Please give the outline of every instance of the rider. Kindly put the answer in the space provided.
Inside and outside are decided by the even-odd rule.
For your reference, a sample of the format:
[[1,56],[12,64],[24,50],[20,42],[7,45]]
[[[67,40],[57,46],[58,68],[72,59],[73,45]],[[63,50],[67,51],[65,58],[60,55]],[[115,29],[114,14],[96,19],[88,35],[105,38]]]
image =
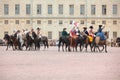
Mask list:
[[17,37],[17,31],[15,30],[13,30],[13,35],[16,39]]
[[99,28],[97,32],[96,36],[100,36],[101,41],[102,40],[106,40],[106,38],[103,32],[102,31],[105,27],[104,25],[102,28],[102,25],[99,25]]
[[18,46],[21,51],[23,49],[21,48],[23,44],[22,35],[19,29],[17,32],[17,34]]
[[37,30],[37,35],[38,39],[42,37],[41,29],[38,27]]
[[80,36],[80,31],[78,27],[76,29],[76,34],[79,38]]
[[34,38],[34,41],[37,37],[37,36],[34,30],[35,29],[31,29],[31,33],[33,38]]
[[66,28],[63,28],[62,35],[63,37],[67,37],[68,35],[67,30],[66,32]]
[[67,38],[68,34],[66,30],[68,28],[63,28],[62,35],[62,39],[66,42],[68,42]]
[[89,34],[87,30],[87,27],[83,27],[84,30],[83,31],[87,37]]
[[78,37],[76,35],[76,31],[74,26],[70,32],[70,36],[74,38]]
[[89,36],[88,36],[90,40],[90,42],[93,42],[93,40],[95,36],[93,30],[93,26],[88,27],[90,28],[89,32]]
[[84,36],[83,34],[84,40],[86,40],[86,39],[89,34],[87,30],[87,27],[83,27],[84,31],[83,29]]

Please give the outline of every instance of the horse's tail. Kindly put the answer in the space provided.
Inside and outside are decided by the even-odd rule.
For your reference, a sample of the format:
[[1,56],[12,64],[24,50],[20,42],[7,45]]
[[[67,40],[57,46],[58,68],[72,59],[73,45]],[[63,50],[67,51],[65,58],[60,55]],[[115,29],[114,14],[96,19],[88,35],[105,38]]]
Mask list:
[[46,39],[47,37],[46,44],[47,48],[49,48],[48,40],[47,36]]
[[58,46],[59,48],[62,41],[62,37],[60,37],[59,40]]

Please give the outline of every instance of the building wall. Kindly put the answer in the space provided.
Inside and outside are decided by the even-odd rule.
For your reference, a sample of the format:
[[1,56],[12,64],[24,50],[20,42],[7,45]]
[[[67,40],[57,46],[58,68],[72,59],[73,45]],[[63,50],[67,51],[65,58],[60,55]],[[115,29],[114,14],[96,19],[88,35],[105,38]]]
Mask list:
[[[59,35],[59,32],[65,27],[67,27],[68,32],[72,26],[70,25],[70,21],[73,20],[77,22],[81,23],[81,20],[85,21],[84,22],[84,24],[80,24],[79,27],[81,31],[84,26],[87,26],[88,28],[92,25],[94,27],[94,31],[97,31],[99,23],[100,24],[102,24],[103,19],[104,20],[106,21],[105,28],[104,30],[110,30],[110,38],[113,38],[113,32],[117,32],[117,37],[119,37],[120,35],[120,9],[119,11],[120,5],[120,0],[83,0],[1,0],[0,3],[0,38],[3,38],[5,30],[9,32],[9,34],[13,34],[12,33],[14,29],[19,30],[17,29],[23,30],[21,29],[26,29],[26,28],[30,30],[32,28],[37,29],[35,28],[39,27],[42,29],[43,35],[44,35],[48,36],[48,32],[51,31],[52,31],[52,39],[58,39]],[[41,4],[42,8],[42,12],[40,15],[36,14],[36,6],[37,4]],[[9,15],[4,15],[4,4],[9,4]],[[15,4],[20,4],[20,13],[19,15],[15,15]],[[31,4],[31,13],[30,15],[26,15],[26,4]],[[74,6],[74,15],[69,15],[69,5],[70,5],[73,4]],[[63,15],[60,15],[58,12],[58,6],[59,4],[63,4]],[[85,15],[80,15],[80,5],[85,5]],[[91,15],[91,5],[96,5],[96,15]],[[115,3],[117,6],[117,15],[113,15],[112,12],[112,7]],[[102,5],[106,5],[107,7],[107,13],[106,15],[102,15]],[[48,14],[48,9],[47,11],[48,5],[52,5],[52,14]],[[30,24],[26,24],[26,20],[30,20],[31,22]],[[63,22],[63,24],[59,25],[59,20],[62,20]],[[4,24],[5,19],[6,21],[7,19],[9,23],[8,24]],[[19,20],[19,24],[15,24],[15,20]],[[37,24],[37,20],[41,20],[41,24]],[[48,24],[48,20],[52,20],[52,24]],[[113,24],[113,21],[117,21],[117,24]],[[91,24],[92,21],[95,21],[95,24]]]

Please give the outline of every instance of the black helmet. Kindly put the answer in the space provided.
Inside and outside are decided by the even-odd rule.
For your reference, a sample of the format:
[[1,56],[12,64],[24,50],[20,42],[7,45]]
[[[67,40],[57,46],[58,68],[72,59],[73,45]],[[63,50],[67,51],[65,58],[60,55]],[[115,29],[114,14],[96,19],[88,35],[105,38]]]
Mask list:
[[93,26],[88,27],[92,29],[93,29]]
[[66,30],[66,28],[63,28],[63,30]]
[[99,25],[99,27],[102,27],[102,25]]
[[87,27],[83,27],[83,29],[87,29]]
[[40,30],[39,26],[37,29],[38,30]]

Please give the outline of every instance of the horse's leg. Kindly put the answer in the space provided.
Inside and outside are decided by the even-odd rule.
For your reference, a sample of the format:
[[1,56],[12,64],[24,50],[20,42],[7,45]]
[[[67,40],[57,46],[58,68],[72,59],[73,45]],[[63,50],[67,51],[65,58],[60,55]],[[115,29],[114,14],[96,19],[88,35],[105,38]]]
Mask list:
[[70,46],[68,46],[68,51],[71,52]]
[[58,47],[58,51],[60,51],[61,41],[62,40],[59,40]]
[[64,42],[62,45],[62,50],[64,53]]
[[14,50],[14,47],[12,43],[11,45],[13,50]]
[[99,46],[97,44],[97,47],[99,51],[100,52],[101,52]]
[[92,51],[92,44],[90,42],[89,46],[90,44],[91,53]]
[[67,47],[69,46],[65,45],[65,49],[67,53]]
[[77,42],[75,46],[76,51],[77,53],[77,48],[78,44]]
[[104,45],[102,45],[102,50],[99,50],[102,52],[104,49]]
[[80,44],[80,53],[82,50],[82,44]]
[[43,41],[44,47],[44,51],[46,47],[45,41]]
[[105,43],[105,51],[107,54],[107,45]]
[[94,53],[96,48],[96,43],[93,47],[94,49]]
[[8,43],[7,46],[6,50],[8,50],[8,45],[9,47]]
[[85,44],[86,51],[87,53],[87,48],[88,44]]

